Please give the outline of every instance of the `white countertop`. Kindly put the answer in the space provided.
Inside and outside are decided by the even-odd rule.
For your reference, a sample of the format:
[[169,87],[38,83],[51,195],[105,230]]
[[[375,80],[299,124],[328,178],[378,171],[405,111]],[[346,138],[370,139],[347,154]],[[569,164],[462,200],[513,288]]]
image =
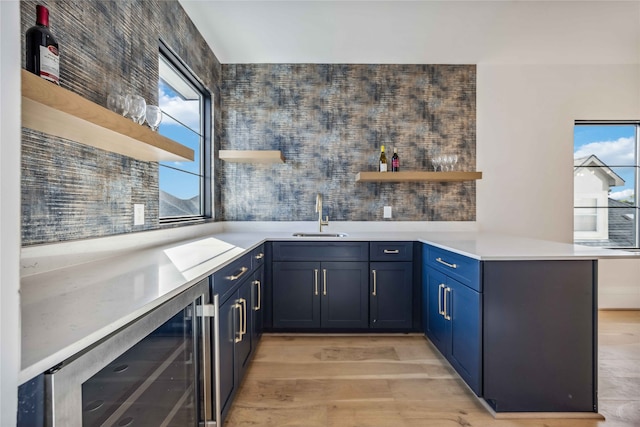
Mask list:
[[[219,223],[192,229],[186,239],[170,241],[165,232],[152,234],[139,233],[133,238],[163,236],[155,246],[130,247],[121,242],[133,236],[114,237],[23,249],[21,289],[22,327],[22,367],[19,377],[21,383],[58,364],[153,309],[266,240],[369,241],[420,241],[484,261],[556,259],[560,260],[634,257],[629,253],[516,237],[468,231],[461,232],[407,231],[377,231],[371,224],[365,228],[352,226],[348,238],[308,238],[292,237],[293,232],[314,230],[301,223],[292,225],[288,232],[280,226],[271,231],[261,229],[254,224],[233,225],[223,228]],[[94,259],[87,256],[87,247],[94,251]],[[203,234],[194,238],[194,232]]]

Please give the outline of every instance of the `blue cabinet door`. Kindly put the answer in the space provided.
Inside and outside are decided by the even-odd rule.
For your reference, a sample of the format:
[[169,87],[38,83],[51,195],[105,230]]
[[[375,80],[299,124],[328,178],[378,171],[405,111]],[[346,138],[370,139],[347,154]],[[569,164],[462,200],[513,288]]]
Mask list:
[[240,384],[249,363],[252,347],[252,285],[251,280],[246,280],[238,291],[237,303],[239,304],[238,324],[237,329],[239,333],[238,340],[235,344],[236,384]]
[[235,294],[223,302],[219,309],[220,359],[220,396],[222,419],[226,418],[226,414],[231,406],[231,397],[235,390],[235,369],[234,352],[235,342],[239,312],[237,308]]
[[263,266],[260,266],[251,278],[252,296],[251,312],[252,336],[251,335],[252,343],[252,353],[263,331],[264,319],[265,296],[264,279],[265,275]]
[[321,298],[321,327],[326,328],[356,329],[368,327],[368,262],[321,262],[322,283]]
[[425,333],[430,340],[446,358],[449,353],[451,338],[451,322],[445,317],[446,309],[449,301],[445,301],[448,277],[438,271],[429,268],[425,269],[426,283],[425,295],[426,297],[426,322]]
[[320,293],[321,289],[320,262],[273,262],[272,305],[273,327],[277,329],[307,329],[320,327]]
[[374,329],[411,329],[413,317],[412,304],[413,282],[412,278],[413,270],[411,262],[370,262],[371,267],[369,296],[370,316],[369,326]]
[[481,301],[481,294],[450,278],[447,278],[447,315],[450,319],[450,343],[448,360],[464,380],[477,395],[481,395],[481,356],[482,352],[481,343],[481,329],[482,321],[480,313]]

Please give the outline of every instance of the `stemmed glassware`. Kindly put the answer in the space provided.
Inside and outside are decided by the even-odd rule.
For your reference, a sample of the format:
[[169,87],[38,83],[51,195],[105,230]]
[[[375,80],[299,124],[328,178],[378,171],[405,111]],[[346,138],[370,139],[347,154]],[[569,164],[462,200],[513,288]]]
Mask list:
[[127,96],[123,93],[122,89],[118,84],[114,84],[111,89],[107,97],[107,107],[118,114],[125,116],[127,115],[129,107],[129,100]]
[[154,131],[156,131],[162,120],[162,113],[159,107],[154,105],[146,105],[146,121],[150,128]]
[[434,157],[431,162],[435,172],[439,170],[437,169],[440,168],[440,171],[453,171],[454,167],[458,160],[458,156],[454,154],[455,155],[447,155]]
[[142,96],[136,95],[130,95],[130,102],[128,116],[135,122],[139,124],[143,124],[145,120],[146,110],[146,102]]

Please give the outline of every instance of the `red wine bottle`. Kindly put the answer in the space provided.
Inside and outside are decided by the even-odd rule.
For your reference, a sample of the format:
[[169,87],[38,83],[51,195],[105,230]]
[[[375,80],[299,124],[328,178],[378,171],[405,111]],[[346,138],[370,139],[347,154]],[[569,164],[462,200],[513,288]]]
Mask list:
[[398,172],[399,170],[399,157],[397,153],[397,148],[394,148],[394,150],[392,158],[392,172]]
[[26,46],[26,69],[31,72],[49,81],[59,84],[59,59],[58,44],[55,38],[49,30],[49,12],[47,8],[41,5],[36,5],[36,25],[28,29],[25,36]]

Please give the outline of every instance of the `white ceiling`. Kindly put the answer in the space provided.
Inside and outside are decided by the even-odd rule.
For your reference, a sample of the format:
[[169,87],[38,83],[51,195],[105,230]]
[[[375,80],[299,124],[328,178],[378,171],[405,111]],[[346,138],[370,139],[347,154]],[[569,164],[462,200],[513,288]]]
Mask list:
[[505,63],[524,64],[640,64],[640,1],[328,1],[228,1],[180,0],[182,5],[222,63],[418,63],[441,64]]

